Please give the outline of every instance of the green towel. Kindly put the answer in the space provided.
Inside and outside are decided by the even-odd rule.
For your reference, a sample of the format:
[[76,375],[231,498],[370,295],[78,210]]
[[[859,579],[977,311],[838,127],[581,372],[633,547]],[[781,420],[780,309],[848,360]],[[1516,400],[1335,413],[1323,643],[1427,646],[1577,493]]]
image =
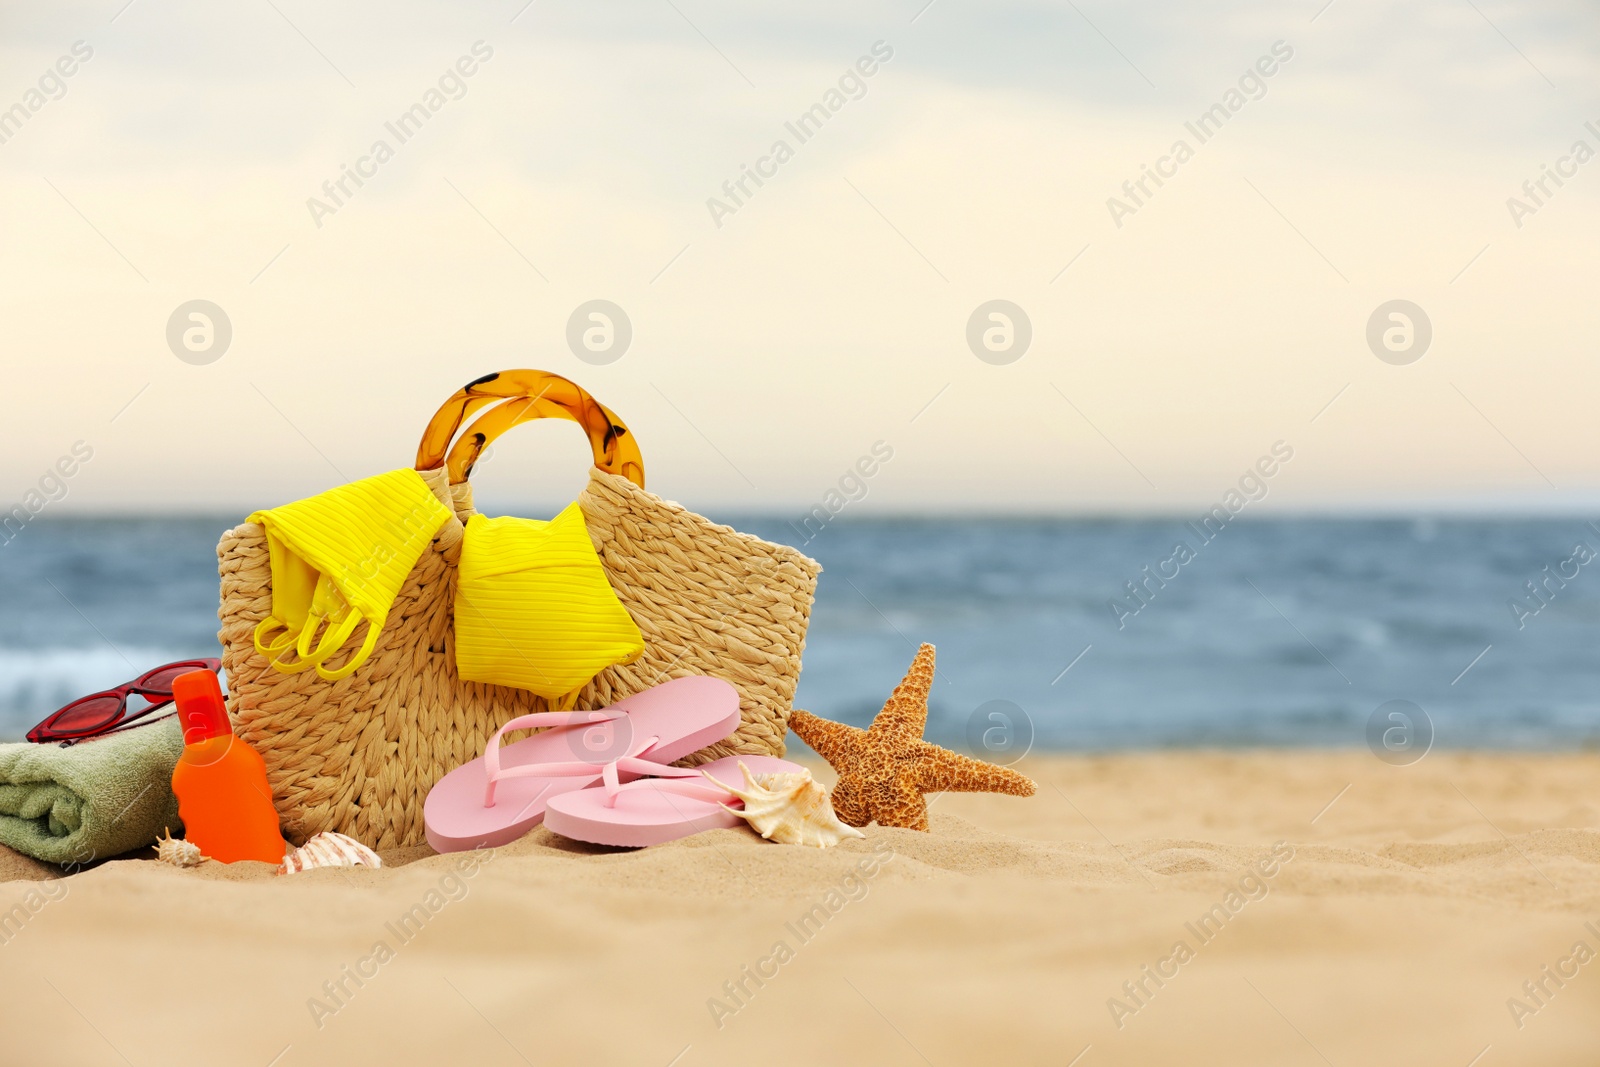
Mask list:
[[184,747],[176,715],[167,720],[62,747],[57,744],[0,744],[0,842],[35,859],[76,870],[81,866],[151,844],[167,828],[175,837],[182,834],[177,801],[171,789],[171,776]]

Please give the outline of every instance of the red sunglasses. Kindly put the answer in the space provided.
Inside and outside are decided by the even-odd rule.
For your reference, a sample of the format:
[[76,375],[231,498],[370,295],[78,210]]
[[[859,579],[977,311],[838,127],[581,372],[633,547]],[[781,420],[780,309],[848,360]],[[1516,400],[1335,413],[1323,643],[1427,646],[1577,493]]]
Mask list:
[[[149,722],[146,716],[172,704],[172,683],[179,675],[196,670],[220,671],[220,659],[207,658],[170,663],[153,669],[131,681],[110,689],[79,698],[51,714],[27,733],[27,740],[36,743],[60,742],[64,745]],[[150,701],[146,707],[127,714],[128,698],[136,694]]]

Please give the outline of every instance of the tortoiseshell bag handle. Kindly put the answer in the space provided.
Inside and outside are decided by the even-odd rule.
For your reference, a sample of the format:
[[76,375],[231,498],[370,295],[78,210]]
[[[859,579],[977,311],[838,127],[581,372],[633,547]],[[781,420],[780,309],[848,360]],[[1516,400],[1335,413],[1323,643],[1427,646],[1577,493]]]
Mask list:
[[[579,423],[589,438],[596,468],[625,477],[641,488],[645,487],[642,457],[631,433],[621,419],[570,379],[545,371],[521,369],[488,374],[463,387],[441,406],[431,420],[419,445],[415,467],[419,471],[432,471],[447,466],[450,485],[464,484],[487,446],[512,426],[539,418],[564,418]],[[456,439],[456,434],[471,414],[490,404],[496,405]]]

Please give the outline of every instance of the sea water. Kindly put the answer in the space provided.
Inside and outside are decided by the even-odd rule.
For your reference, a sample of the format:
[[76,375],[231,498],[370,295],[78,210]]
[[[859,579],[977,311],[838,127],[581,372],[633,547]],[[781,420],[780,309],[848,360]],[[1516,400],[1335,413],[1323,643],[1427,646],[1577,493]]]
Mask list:
[[[1600,742],[1600,558],[1600,531],[1583,519],[1241,519],[1218,531],[1198,531],[1178,520],[837,519],[810,539],[781,518],[718,516],[741,529],[797,546],[823,564],[796,704],[822,716],[864,725],[880,708],[922,641],[939,647],[927,737],[956,748],[975,749],[979,739],[1078,750],[1171,746],[1362,746],[1375,710],[1390,700],[1410,701],[1427,717],[1440,747],[1570,748]],[[215,543],[227,519],[39,519],[0,547],[0,738],[13,739],[61,703],[171,659],[218,655]]]

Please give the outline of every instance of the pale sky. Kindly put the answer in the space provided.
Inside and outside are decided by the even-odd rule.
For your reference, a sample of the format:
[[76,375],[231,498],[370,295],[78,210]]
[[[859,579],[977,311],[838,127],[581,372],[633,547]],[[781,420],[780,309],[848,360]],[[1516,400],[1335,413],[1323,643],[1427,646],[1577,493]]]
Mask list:
[[[0,505],[16,503],[80,440],[93,449],[53,511],[249,511],[410,463],[427,416],[459,385],[487,371],[529,366],[571,376],[628,421],[643,449],[651,489],[700,510],[806,511],[880,440],[893,450],[853,507],[860,514],[921,511],[1184,512],[1216,501],[1279,440],[1293,448],[1258,509],[1589,509],[1600,503],[1594,242],[1600,230],[1600,162],[1572,156],[1577,140],[1600,152],[1599,12],[1573,1],[1534,11],[1499,0],[1442,3],[1064,4],[936,2],[776,5],[705,2],[318,5],[296,0],[218,5],[113,1],[0,8],[0,284],[6,415],[0,426]],[[571,499],[583,481],[588,453],[573,425],[520,428],[479,472],[479,498],[490,505]],[[569,316],[593,299],[612,300],[632,322],[630,347],[606,366],[580,360],[566,341]],[[1432,324],[1429,350],[1404,366],[1383,361],[1367,346],[1368,317],[1389,300],[1413,301]],[[167,340],[168,318],[191,299],[216,303],[232,325],[228,349],[208,364],[180,361]],[[991,299],[1021,307],[1033,335],[1020,359],[992,365],[968,347],[968,318]],[[1107,202],[1158,162],[1170,175],[1118,223]],[[1260,63],[1222,127],[1203,143],[1187,128]],[[717,219],[706,202],[758,164],[769,176]],[[331,212],[307,206],[347,166],[368,173]],[[438,107],[403,144],[386,125],[430,99]],[[785,126],[820,103],[829,117],[804,143]],[[1567,171],[1532,203],[1522,189],[1547,167]],[[393,158],[362,162],[383,139]],[[1160,164],[1181,138],[1192,154]],[[1514,220],[1509,197],[1537,208]]]

